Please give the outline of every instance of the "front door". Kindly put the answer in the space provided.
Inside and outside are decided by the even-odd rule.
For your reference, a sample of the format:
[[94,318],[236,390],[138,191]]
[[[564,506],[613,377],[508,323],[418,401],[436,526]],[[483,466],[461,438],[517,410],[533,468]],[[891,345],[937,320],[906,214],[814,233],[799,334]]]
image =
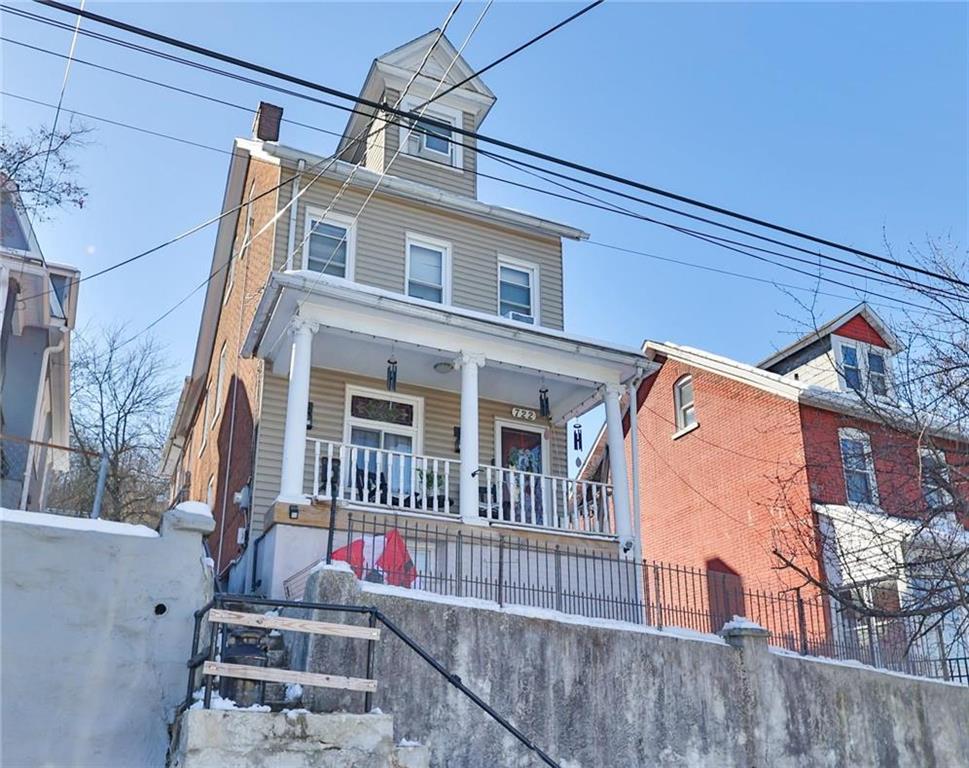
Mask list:
[[504,518],[541,526],[544,522],[543,503],[543,479],[541,475],[545,473],[547,460],[544,430],[499,422],[496,426],[497,462],[501,468],[513,470],[505,475],[501,494]]

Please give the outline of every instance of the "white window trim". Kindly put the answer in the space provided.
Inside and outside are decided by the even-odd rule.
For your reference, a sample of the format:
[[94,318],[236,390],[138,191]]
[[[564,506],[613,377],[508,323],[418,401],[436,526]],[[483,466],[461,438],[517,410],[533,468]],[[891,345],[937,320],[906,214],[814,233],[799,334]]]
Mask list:
[[673,385],[674,405],[674,425],[676,429],[674,435],[674,439],[696,428],[699,424],[696,414],[696,406],[695,402],[696,396],[694,384],[692,407],[693,405],[694,421],[688,425],[682,417],[683,404],[681,394],[682,388],[688,379],[691,384],[695,382],[692,374],[688,373],[677,378]]
[[414,232],[405,232],[405,259],[404,294],[412,298],[409,293],[410,271],[410,245],[418,245],[443,252],[442,265],[442,305],[449,306],[452,302],[452,243]]
[[532,300],[532,316],[534,320],[534,326],[541,325],[540,292],[541,285],[540,278],[540,269],[538,264],[499,254],[497,259],[496,280],[496,296],[497,300],[496,309],[498,315],[506,319],[510,319],[501,314],[501,295],[500,291],[501,277],[501,267],[505,266],[523,271],[530,271],[532,278],[531,294]]
[[542,475],[551,476],[548,434],[548,430],[544,427],[527,423],[520,421],[496,417],[494,421],[494,461],[497,468],[501,454],[501,428],[505,427],[540,434],[542,443]]
[[[870,343],[834,335],[832,339],[836,368],[840,390],[847,392],[855,392],[848,385],[844,376],[843,347],[853,347],[857,352],[859,373],[862,385],[862,393],[866,396],[887,399],[894,399],[893,375],[890,350]],[[871,350],[880,354],[884,360],[885,370],[886,395],[875,395],[871,390],[868,354]]]
[[198,453],[200,457],[207,444],[208,434],[210,428],[209,421],[209,386],[207,386],[203,396],[202,410],[201,431],[201,441]]
[[[344,411],[343,443],[349,446],[352,426],[373,429],[377,427],[393,432],[412,435],[413,442],[413,455],[423,455],[424,421],[424,399],[418,396],[406,395],[399,393],[348,384],[345,386]],[[351,416],[351,397],[357,395],[372,398],[400,402],[412,405],[414,412],[414,424],[410,427],[403,425],[358,418]]]
[[[456,132],[452,132],[452,154],[449,161],[433,160],[410,152],[408,146],[408,137],[411,133],[409,124],[403,122],[399,125],[398,146],[401,150],[400,154],[440,167],[462,173],[464,172],[464,136]],[[459,110],[436,103],[433,107],[421,113],[425,117],[443,122],[449,122],[453,128],[463,128],[463,112]],[[414,97],[407,97],[402,101],[400,109],[406,111],[413,111],[422,104],[422,100]],[[445,158],[444,154],[428,149],[428,151]],[[423,134],[417,134],[421,140],[423,146]]]
[[302,253],[302,270],[308,270],[310,239],[308,234],[312,225],[312,220],[316,220],[342,227],[347,230],[347,249],[345,279],[354,281],[355,267],[356,237],[356,218],[332,212],[327,212],[323,209],[314,207],[307,207],[304,216],[304,221]]
[[[879,508],[880,502],[874,458],[869,434],[861,430],[846,427],[838,430],[838,443],[842,472],[842,477],[845,488],[845,498],[847,505],[862,508]],[[851,501],[849,497],[848,486],[844,456],[841,450],[841,443],[843,439],[859,441],[863,443],[866,457],[866,468],[869,478],[872,499],[870,503]]]
[[223,400],[226,368],[227,370],[227,342],[224,342],[219,355],[216,377],[216,403],[210,426],[214,426],[217,419],[222,412],[223,406],[222,407]]

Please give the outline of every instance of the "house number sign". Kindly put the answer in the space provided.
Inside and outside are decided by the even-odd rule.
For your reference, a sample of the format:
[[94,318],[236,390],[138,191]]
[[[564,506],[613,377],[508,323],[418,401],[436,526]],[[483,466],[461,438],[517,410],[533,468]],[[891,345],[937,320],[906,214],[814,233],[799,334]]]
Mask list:
[[511,412],[512,416],[515,418],[528,421],[537,421],[537,412],[534,410],[517,407],[512,407]]

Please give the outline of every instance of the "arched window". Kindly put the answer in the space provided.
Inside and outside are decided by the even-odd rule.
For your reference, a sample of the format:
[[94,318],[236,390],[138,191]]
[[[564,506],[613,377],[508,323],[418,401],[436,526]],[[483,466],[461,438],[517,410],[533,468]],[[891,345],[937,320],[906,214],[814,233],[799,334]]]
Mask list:
[[675,424],[678,431],[697,425],[694,404],[694,396],[692,375],[685,375],[676,381],[674,385]]

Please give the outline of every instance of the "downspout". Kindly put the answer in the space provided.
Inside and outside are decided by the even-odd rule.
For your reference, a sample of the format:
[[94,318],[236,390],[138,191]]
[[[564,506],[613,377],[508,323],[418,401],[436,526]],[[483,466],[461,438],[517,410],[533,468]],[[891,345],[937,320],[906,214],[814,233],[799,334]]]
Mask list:
[[65,333],[61,330],[59,342],[55,345],[45,347],[42,356],[34,413],[25,469],[24,484],[22,491],[20,508],[26,510],[30,487],[29,477],[34,456],[35,446],[38,441],[38,430],[43,399],[44,382],[47,378],[47,373],[51,354],[59,353],[64,350],[66,338]]
[[[288,232],[286,271],[293,270],[293,250],[292,245],[295,241],[296,233],[298,203],[290,206],[290,212]],[[299,159],[297,166],[297,172],[294,176],[291,200],[297,200],[299,195],[299,183],[305,167],[305,160]]]

